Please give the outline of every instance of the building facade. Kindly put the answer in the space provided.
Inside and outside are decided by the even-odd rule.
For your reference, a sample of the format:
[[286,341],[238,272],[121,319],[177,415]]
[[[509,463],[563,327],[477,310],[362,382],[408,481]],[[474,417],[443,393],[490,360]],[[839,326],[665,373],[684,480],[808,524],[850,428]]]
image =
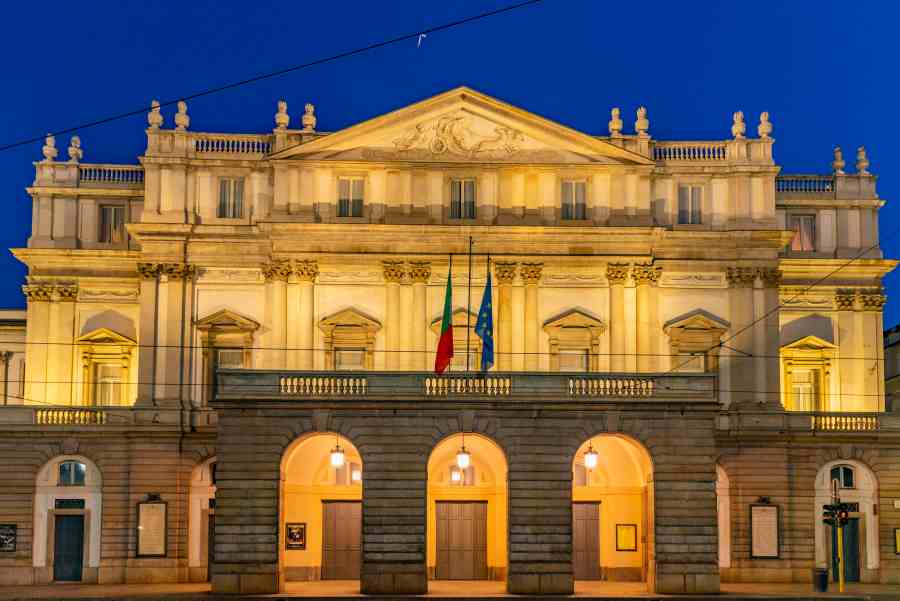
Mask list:
[[[830,175],[782,175],[773,158],[772,124],[763,112],[752,138],[740,111],[733,114],[730,138],[716,141],[660,141],[651,136],[646,108],[638,108],[633,133],[625,133],[621,113],[613,108],[606,136],[584,134],[467,88],[459,88],[333,133],[320,133],[312,104],[292,129],[287,104],[279,101],[271,134],[194,133],[183,102],[168,129],[158,103],[148,115],[147,148],[138,166],[84,163],[80,139],[72,138],[66,160],[49,136],[29,191],[34,207],[29,246],[12,251],[27,267],[27,326],[4,342],[19,376],[0,416],[5,492],[0,497],[0,579],[5,583],[211,581],[215,592],[278,592],[329,579],[358,580],[362,593],[423,593],[432,579],[505,581],[508,592],[565,594],[585,580],[638,581],[657,592],[716,592],[723,582],[807,582],[813,567],[832,565],[834,544],[819,516],[837,481],[842,499],[856,504],[846,536],[848,579],[900,583],[900,417],[885,410],[881,279],[894,267],[877,245],[879,199],[864,148],[851,174],[837,148]],[[478,373],[482,349],[474,312],[490,272],[493,283],[495,368]],[[453,363],[442,376],[432,373],[447,281],[452,284]]]

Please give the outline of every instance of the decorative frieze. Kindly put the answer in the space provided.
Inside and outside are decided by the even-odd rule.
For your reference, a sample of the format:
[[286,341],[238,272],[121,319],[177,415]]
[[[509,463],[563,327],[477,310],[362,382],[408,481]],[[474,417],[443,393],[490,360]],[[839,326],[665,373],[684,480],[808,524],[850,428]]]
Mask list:
[[494,273],[499,285],[511,285],[515,278],[518,263],[514,262],[494,262]]
[[382,262],[383,274],[384,280],[388,283],[401,283],[406,274],[406,263],[402,261],[390,261],[386,260]]
[[667,272],[661,274],[658,284],[661,287],[678,288],[722,288],[727,287],[725,274],[720,272],[701,273],[691,272]]
[[193,278],[196,272],[195,266],[191,264],[181,263],[163,263],[159,265],[159,276],[166,276],[169,281],[178,281]]
[[650,264],[637,264],[633,266],[632,275],[636,285],[656,285],[662,273],[662,267]]
[[522,263],[520,270],[520,275],[523,281],[527,285],[534,285],[539,284],[543,268],[543,263]]
[[424,261],[411,261],[409,264],[409,276],[412,282],[417,283],[423,283],[427,284],[429,282],[431,275],[431,266],[430,262]]
[[629,264],[625,263],[608,263],[606,269],[606,276],[609,284],[623,284],[628,277],[630,268]]

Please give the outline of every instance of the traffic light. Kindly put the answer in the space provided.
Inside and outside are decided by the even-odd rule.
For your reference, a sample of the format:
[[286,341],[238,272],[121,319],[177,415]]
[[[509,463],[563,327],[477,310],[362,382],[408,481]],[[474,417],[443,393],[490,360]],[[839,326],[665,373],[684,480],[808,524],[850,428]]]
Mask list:
[[839,526],[844,526],[848,524],[849,520],[849,512],[850,508],[848,503],[841,503],[838,505],[837,518]]
[[827,504],[822,506],[824,511],[823,516],[823,523],[833,527],[837,525],[838,515],[840,504]]

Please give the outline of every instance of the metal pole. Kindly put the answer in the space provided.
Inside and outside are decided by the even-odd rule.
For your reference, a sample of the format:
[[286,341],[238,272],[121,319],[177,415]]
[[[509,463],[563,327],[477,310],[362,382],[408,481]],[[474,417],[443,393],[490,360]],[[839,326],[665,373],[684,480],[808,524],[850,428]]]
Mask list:
[[839,586],[839,592],[843,593],[845,588],[844,560],[843,553],[843,528],[839,520],[838,522],[837,529],[837,540],[838,562]]
[[471,321],[471,291],[472,269],[472,257],[473,237],[469,235],[469,258],[468,262],[467,305],[467,321],[466,344],[466,372],[470,372],[470,342],[472,326]]

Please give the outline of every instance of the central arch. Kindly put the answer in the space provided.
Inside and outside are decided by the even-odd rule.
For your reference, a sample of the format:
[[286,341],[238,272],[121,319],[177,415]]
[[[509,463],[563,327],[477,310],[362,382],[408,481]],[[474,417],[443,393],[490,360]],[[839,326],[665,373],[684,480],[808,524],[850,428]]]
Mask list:
[[[281,464],[279,534],[279,589],[283,592],[309,592],[315,589],[314,581],[327,580],[342,581],[334,584],[347,594],[358,594],[361,553],[362,460],[359,452],[349,439],[334,433],[313,433],[298,438],[284,452]],[[333,459],[336,449],[343,459],[339,462]]]
[[[429,579],[437,581],[454,580],[475,580],[505,582],[508,568],[507,549],[507,462],[504,452],[496,442],[483,435],[466,433],[448,436],[435,446],[430,455],[428,463],[427,510],[427,566]],[[469,466],[461,466],[458,456],[463,447],[470,456]]]
[[653,591],[655,587],[653,466],[650,454],[642,444],[624,435],[600,434],[585,441],[578,449],[573,460],[572,500],[573,504],[573,571],[577,592],[602,592],[602,581],[635,583],[621,586],[634,587],[634,592]]

